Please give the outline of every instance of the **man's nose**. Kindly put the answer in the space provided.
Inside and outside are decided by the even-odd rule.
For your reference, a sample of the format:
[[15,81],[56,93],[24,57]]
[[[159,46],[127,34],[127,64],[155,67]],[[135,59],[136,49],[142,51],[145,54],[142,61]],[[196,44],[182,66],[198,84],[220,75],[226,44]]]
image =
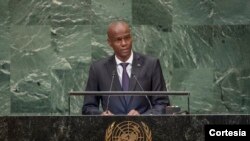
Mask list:
[[126,40],[124,39],[121,40],[121,45],[124,46],[127,44]]

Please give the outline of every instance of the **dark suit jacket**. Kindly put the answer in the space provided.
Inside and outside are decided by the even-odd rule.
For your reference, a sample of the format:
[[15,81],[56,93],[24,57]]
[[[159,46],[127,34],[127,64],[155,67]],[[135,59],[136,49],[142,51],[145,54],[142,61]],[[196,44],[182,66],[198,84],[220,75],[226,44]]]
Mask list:
[[[160,64],[158,59],[151,57],[147,56],[134,52],[134,57],[132,63],[132,68],[130,80],[129,85],[129,91],[165,91],[166,89],[165,83]],[[90,67],[89,76],[86,88],[86,91],[110,91],[110,89],[113,91],[123,91],[118,77],[116,65],[115,56],[114,55],[107,58],[93,63]],[[149,102],[145,96],[132,96],[128,105],[123,96],[110,96],[109,100],[108,109],[114,114],[127,114],[130,110],[135,109],[141,114],[152,112]],[[101,114],[99,107],[100,101],[104,111],[107,107],[108,96],[84,96],[84,104],[82,110],[82,114]],[[169,101],[168,97],[164,96],[148,96],[153,106],[154,115],[155,114],[165,113],[165,106],[169,105]],[[135,75],[140,84],[144,88],[142,89],[137,82],[133,76],[132,78],[133,73]],[[111,89],[112,74],[115,74],[113,80],[113,85]]]

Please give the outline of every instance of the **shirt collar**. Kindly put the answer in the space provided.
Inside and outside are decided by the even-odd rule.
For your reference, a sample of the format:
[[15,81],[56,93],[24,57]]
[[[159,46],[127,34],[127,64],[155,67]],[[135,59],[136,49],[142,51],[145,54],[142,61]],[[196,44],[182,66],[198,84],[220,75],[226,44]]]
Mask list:
[[117,58],[116,54],[115,56],[116,64],[119,65],[121,63],[127,63],[132,64],[133,58],[133,51],[131,51],[131,55],[130,56],[126,62],[123,62]]

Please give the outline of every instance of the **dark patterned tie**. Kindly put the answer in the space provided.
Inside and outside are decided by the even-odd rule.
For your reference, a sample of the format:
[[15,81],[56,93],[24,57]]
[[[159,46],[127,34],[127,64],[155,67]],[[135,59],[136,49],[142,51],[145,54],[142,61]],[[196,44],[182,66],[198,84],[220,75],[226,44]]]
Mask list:
[[[129,64],[130,63],[122,63],[120,64],[123,68],[122,79],[122,87],[123,91],[128,91],[129,87],[129,78],[126,68]],[[128,105],[131,96],[125,96],[125,99]]]

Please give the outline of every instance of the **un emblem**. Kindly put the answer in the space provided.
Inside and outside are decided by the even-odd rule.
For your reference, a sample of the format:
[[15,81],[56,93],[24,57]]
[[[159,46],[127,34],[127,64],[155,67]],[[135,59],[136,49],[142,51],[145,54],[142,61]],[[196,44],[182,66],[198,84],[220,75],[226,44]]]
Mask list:
[[135,122],[131,121],[124,121],[116,124],[114,121],[106,130],[105,139],[105,141],[152,141],[152,136],[151,131],[145,123],[141,122],[139,124]]

